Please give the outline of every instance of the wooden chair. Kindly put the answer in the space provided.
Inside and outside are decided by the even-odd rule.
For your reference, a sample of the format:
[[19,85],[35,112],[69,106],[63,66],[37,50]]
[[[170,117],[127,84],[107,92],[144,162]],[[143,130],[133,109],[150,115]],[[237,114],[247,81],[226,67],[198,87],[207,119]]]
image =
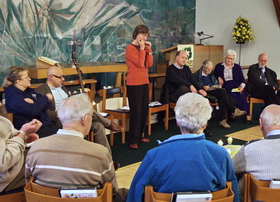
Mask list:
[[59,189],[42,186],[34,183],[34,179],[32,177],[31,179],[24,189],[26,198],[26,202],[67,202],[71,201],[76,202],[112,202],[113,195],[112,193],[113,189],[112,187],[112,183],[108,182],[105,183],[103,189],[98,189],[97,192],[98,196],[94,198],[74,198],[76,199],[70,198],[60,198],[58,190]]
[[280,200],[280,189],[270,188],[269,187],[270,181],[263,181],[254,179],[254,177],[250,174],[244,174],[244,202],[252,202],[253,200],[269,202],[274,202]]
[[253,112],[253,105],[256,103],[264,103],[264,101],[265,100],[256,98],[249,96],[247,96],[247,98],[249,102],[249,111],[250,119],[252,122]]
[[[153,192],[153,186],[149,185],[145,187],[144,198],[144,202],[170,202],[171,200],[172,194],[164,193]],[[219,190],[220,191],[211,192],[212,196],[212,202],[233,202],[234,196],[234,194],[232,190],[232,186],[231,182],[227,182],[226,185],[225,189]]]
[[[108,89],[103,89],[99,90],[99,93],[102,99],[100,103],[101,103],[102,108],[101,111],[113,115],[114,119],[122,120],[121,121],[122,127],[124,127],[124,129],[122,132],[122,143],[125,143],[125,137],[126,121],[129,117],[129,110],[124,110],[119,108],[115,109],[108,109],[106,105],[107,95],[113,95],[111,96],[117,95],[117,96],[122,94],[122,107],[127,105],[126,87],[124,86],[120,87],[119,87]],[[113,98],[109,98],[107,99],[111,99]]]
[[[149,106],[148,113],[147,123],[148,131],[148,135],[151,135],[151,122],[152,114],[155,113],[163,111],[165,111],[165,130],[168,130],[169,118],[169,104],[161,104],[163,105]],[[149,100],[151,103],[152,99],[152,93],[153,95],[152,88],[152,83],[149,83]]]
[[3,202],[26,202],[25,194],[24,191],[22,191],[18,192],[12,193],[0,195],[0,201]]

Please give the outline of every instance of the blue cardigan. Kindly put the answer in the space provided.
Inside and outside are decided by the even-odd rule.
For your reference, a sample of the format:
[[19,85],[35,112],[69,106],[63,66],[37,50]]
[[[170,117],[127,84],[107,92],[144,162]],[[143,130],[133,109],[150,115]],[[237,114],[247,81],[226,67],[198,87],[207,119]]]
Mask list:
[[126,202],[142,202],[143,198],[144,189],[146,185],[152,185],[156,192],[167,193],[186,191],[204,191],[208,190],[215,191],[225,188],[226,182],[231,180],[235,196],[234,201],[238,202],[239,198],[237,181],[231,159],[226,149],[210,141],[206,140],[204,134],[185,134],[183,135],[177,135],[170,138],[159,144],[159,146],[148,151],[137,171],[132,182],[127,198]]
[[[28,122],[32,121],[32,119],[37,119],[42,122],[43,126],[47,126],[47,125],[51,124],[50,119],[46,111],[50,106],[50,104],[47,97],[40,94],[36,92],[32,89],[28,88],[24,91],[23,91],[12,85],[5,89],[5,99],[6,99],[5,103],[6,109],[8,113],[13,113],[13,123],[16,129],[20,129],[22,125]],[[34,103],[32,104],[28,103],[23,99],[28,98],[33,99]]]

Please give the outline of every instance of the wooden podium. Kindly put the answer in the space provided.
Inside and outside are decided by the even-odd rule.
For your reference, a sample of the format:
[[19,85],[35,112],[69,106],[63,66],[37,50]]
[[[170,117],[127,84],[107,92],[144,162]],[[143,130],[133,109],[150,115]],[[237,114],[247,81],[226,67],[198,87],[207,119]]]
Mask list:
[[[202,45],[190,44],[186,44],[189,45],[193,45],[194,49],[193,54],[193,67],[190,67],[192,71],[196,71],[197,70],[201,67],[204,60],[209,59],[213,62],[214,66],[218,63],[222,62],[223,60],[223,45]],[[175,56],[178,49],[178,48],[177,44],[176,46],[166,49],[159,51],[166,54],[166,60],[168,60],[168,65],[171,65],[175,60]]]

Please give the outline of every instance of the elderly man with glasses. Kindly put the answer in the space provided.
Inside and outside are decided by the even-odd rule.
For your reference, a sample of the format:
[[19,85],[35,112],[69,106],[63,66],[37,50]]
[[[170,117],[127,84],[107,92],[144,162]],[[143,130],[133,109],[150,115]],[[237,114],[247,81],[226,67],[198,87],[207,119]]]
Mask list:
[[[48,93],[52,93],[54,99],[53,100],[50,107],[47,111],[50,117],[52,122],[60,128],[62,127],[61,123],[57,115],[57,111],[60,104],[62,100],[70,96],[70,94],[67,90],[63,83],[65,80],[63,76],[63,72],[61,68],[56,66],[51,66],[47,72],[47,81],[34,90],[43,95]],[[123,130],[123,127],[115,123],[110,120],[105,118],[100,114],[94,110],[93,115],[91,129],[95,134],[95,142],[101,144],[107,148],[111,154],[111,149],[106,137],[105,128],[109,129],[115,132],[119,132]]]

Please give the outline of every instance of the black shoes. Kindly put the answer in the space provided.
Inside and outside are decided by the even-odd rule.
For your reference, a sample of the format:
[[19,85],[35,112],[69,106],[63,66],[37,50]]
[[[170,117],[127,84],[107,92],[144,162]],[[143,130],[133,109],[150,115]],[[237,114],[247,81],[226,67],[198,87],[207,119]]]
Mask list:
[[206,97],[209,101],[209,102],[213,103],[217,103],[218,101],[219,100],[215,97],[210,95],[207,95]]
[[204,129],[203,133],[204,133],[206,137],[212,137],[213,136],[211,132],[206,128],[207,129]]

